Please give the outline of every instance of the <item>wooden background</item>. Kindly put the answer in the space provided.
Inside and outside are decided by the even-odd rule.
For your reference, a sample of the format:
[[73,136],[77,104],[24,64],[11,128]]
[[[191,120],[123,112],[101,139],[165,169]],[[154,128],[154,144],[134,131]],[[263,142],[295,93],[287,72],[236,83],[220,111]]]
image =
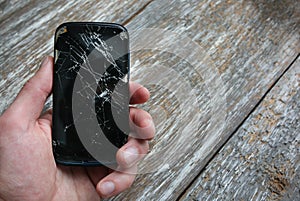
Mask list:
[[0,65],[0,114],[9,106],[24,83],[36,72],[43,57],[53,52],[53,37],[56,26],[67,21],[101,21],[121,23],[129,29],[132,53],[131,64],[131,78],[149,87],[152,96],[149,102],[142,106],[153,115],[157,129],[157,135],[151,143],[151,152],[140,165],[140,172],[132,188],[110,200],[300,200],[300,101],[300,2],[296,0],[272,1],[257,0],[245,1],[181,0],[85,1],[33,1],[0,1]]

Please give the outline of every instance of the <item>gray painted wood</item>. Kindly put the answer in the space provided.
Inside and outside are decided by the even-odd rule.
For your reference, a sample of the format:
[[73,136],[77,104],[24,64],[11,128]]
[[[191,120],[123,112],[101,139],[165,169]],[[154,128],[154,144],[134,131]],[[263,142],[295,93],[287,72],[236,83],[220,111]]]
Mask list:
[[238,131],[229,141],[209,164],[195,182],[191,186],[180,200],[296,200],[300,200],[300,94],[300,58],[299,58],[288,71],[269,93]]
[[0,87],[0,108],[1,112],[9,105],[23,84],[36,70],[43,55],[52,53],[54,29],[63,21],[112,21],[126,24],[130,32],[132,56],[131,78],[149,87],[152,95],[150,102],[142,106],[152,114],[157,128],[157,135],[151,143],[151,152],[140,165],[140,173],[133,187],[115,198],[115,200],[175,200],[198,174],[208,161],[249,113],[276,79],[281,75],[300,50],[299,37],[299,3],[295,1],[286,1],[266,3],[262,1],[179,1],[113,1],[101,2],[83,1],[65,2],[31,1],[22,5],[11,5],[7,4],[1,12]]
[[[181,45],[175,36],[170,36],[169,40],[161,39],[156,40],[152,38],[154,44],[159,44],[163,46],[178,44],[176,49],[184,49],[188,54],[183,61],[175,55],[160,51],[146,51],[137,53],[139,68],[155,70],[158,64],[179,72],[184,83],[192,87],[192,93],[196,95],[196,108],[193,104],[194,100],[192,95],[185,89],[186,101],[189,105],[184,105],[186,112],[183,116],[178,108],[181,104],[173,98],[181,92],[173,91],[175,95],[164,91],[152,90],[153,97],[150,102],[149,110],[156,119],[163,119],[163,123],[157,122],[157,135],[154,141],[151,153],[160,152],[159,156],[147,163],[146,168],[160,162],[159,171],[147,174],[139,175],[131,189],[115,198],[115,200],[176,200],[202,169],[213,155],[223,144],[271,86],[296,56],[299,51],[299,2],[287,1],[283,3],[260,3],[265,1],[154,1],[128,24],[129,29],[148,27],[162,28],[190,38],[199,45],[201,49],[195,60],[193,53],[197,48],[191,48],[191,43]],[[133,79],[147,83],[147,74],[143,75],[143,69]],[[213,81],[209,84],[209,79],[204,72],[209,72]],[[152,109],[153,105],[158,106],[158,112]],[[211,87],[212,82],[216,86],[215,91]],[[178,83],[171,82],[179,89]],[[217,81],[221,77],[221,84]],[[225,127],[223,123],[226,116]],[[131,39],[135,41],[135,35]],[[176,78],[177,82],[183,82]],[[225,98],[225,104],[221,104]],[[154,80],[159,81],[160,77]],[[196,130],[192,127],[196,125]],[[171,161],[172,156],[175,161]],[[142,170],[146,166],[142,165]],[[186,128],[185,132],[181,129]]]

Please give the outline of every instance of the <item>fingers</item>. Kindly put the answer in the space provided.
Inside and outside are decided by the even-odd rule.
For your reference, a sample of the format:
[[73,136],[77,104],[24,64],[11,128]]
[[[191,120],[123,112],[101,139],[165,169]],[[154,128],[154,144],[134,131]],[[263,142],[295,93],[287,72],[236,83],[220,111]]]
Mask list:
[[149,99],[150,95],[149,91],[144,87],[141,85],[137,83],[133,82],[130,81],[129,89],[130,93],[130,104],[139,104],[144,103]]
[[147,154],[149,149],[148,140],[152,139],[155,133],[155,129],[153,121],[151,115],[145,111],[141,109],[135,108],[130,108],[130,136],[127,143],[117,151],[116,158],[118,163],[121,169],[128,168],[133,166]]
[[127,143],[122,147],[119,149],[116,155],[116,158],[121,170],[125,170],[131,167],[132,167],[148,153],[149,147],[148,141],[144,140],[140,140],[133,138],[129,138]]
[[[108,175],[104,178],[97,184],[96,189],[101,198],[107,198],[116,195],[129,188],[132,184],[134,182],[135,176],[134,174],[129,174],[115,171]],[[137,168],[136,166],[132,168],[131,169],[132,172],[136,172]]]
[[134,108],[130,108],[130,118],[134,126],[134,130],[141,139],[138,139],[133,137],[129,137],[128,142],[122,147],[117,151],[116,158],[119,165],[118,170],[120,171],[114,171],[105,177],[97,184],[96,189],[99,195],[103,198],[108,198],[112,196],[116,195],[127,189],[131,186],[134,181],[137,170],[137,162],[140,160],[148,153],[149,147],[148,141],[142,139],[152,139],[154,136],[155,130],[153,122],[151,116],[146,112],[140,109]]
[[137,162],[143,157],[147,154],[149,147],[147,140],[138,140],[133,138],[129,138],[128,142],[122,148],[118,150],[117,155],[117,161],[120,166],[118,169],[123,171],[114,171],[110,174],[105,177],[97,184],[96,188],[99,195],[103,198],[107,198],[118,194],[122,192],[130,187],[134,181],[137,170]]
[[36,74],[28,81],[26,83],[10,107],[8,108],[7,113],[10,113],[11,116],[16,115],[23,118],[19,118],[22,124],[28,124],[28,122],[34,122],[39,117],[47,97],[50,93],[52,89],[53,58],[48,56],[43,61],[40,68]]
[[149,146],[147,141],[143,140],[138,140],[133,138],[129,138],[128,142],[117,152],[117,161],[120,166],[118,169],[123,171],[112,171],[108,176],[104,176],[109,173],[107,167],[102,167],[88,168],[87,170],[92,182],[96,185],[96,189],[99,195],[103,198],[107,198],[118,194],[127,189],[131,186],[134,181],[137,171],[137,167],[136,163],[148,152]]
[[93,183],[95,187],[97,185],[99,181],[105,177],[109,172],[108,173],[108,168],[104,166],[99,166],[101,167],[90,167],[86,168],[87,174],[88,172],[89,177]]
[[155,128],[151,115],[145,111],[144,110],[132,107],[131,109],[130,107],[130,136],[135,137],[133,138],[144,139],[149,140],[153,138],[155,133]]

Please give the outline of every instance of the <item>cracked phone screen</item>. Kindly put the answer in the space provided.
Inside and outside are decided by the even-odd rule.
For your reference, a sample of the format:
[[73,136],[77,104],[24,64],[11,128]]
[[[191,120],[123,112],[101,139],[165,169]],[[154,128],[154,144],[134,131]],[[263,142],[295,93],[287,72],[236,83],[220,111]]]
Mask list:
[[53,151],[56,162],[67,165],[102,165],[116,164],[115,155],[117,150],[126,143],[129,132],[129,91],[128,87],[129,73],[129,55],[128,34],[125,28],[118,24],[106,23],[84,23],[77,22],[61,24],[57,29],[55,36],[54,54],[55,60],[53,80]]

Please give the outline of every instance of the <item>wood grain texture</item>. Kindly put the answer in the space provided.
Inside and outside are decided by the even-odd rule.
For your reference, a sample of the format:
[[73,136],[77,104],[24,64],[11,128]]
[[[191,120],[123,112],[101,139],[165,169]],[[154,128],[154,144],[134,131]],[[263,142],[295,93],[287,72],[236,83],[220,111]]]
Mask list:
[[[198,174],[207,162],[249,113],[274,82],[284,71],[299,52],[299,3],[294,1],[286,1],[280,5],[261,3],[257,1],[224,1],[220,2],[210,1],[152,1],[145,10],[128,23],[127,27],[131,30],[141,29],[145,27],[158,28],[171,31],[190,38],[202,48],[195,63],[190,62],[194,56],[189,44],[179,43],[178,37],[170,36],[169,40],[146,36],[153,42],[146,45],[156,44],[164,47],[174,45],[173,49],[183,49],[190,53],[184,58],[164,50],[146,50],[138,52],[133,59],[133,74],[132,78],[142,83],[148,84],[149,71],[153,72],[161,66],[167,67],[171,71],[179,72],[181,79],[169,77],[165,71],[154,73],[159,77],[149,76],[159,83],[151,89],[152,95],[149,105],[145,106],[157,121],[157,135],[153,142],[151,153],[159,153],[159,157],[155,158],[141,167],[153,167],[152,163],[159,166],[158,171],[139,176],[131,189],[115,198],[115,200],[176,200],[189,184]],[[221,96],[226,97],[226,104],[222,105],[208,90],[206,83],[208,79],[203,72],[214,72],[217,71],[217,75],[212,74],[212,79],[221,78],[222,82],[221,86],[217,83],[217,93]],[[183,92],[179,90],[185,83],[192,87],[192,93],[196,95],[196,107],[184,105],[176,95]],[[160,82],[166,75],[176,90],[162,90]],[[194,101],[192,94],[185,90],[186,102],[192,105]],[[223,114],[227,115],[225,128],[218,120]],[[144,36],[145,32],[139,36],[132,35],[132,41],[138,41],[138,37]],[[193,125],[197,125],[196,130],[191,129]],[[184,114],[180,107],[186,110]]]
[[[65,21],[112,21],[126,24],[131,36],[132,51],[132,79],[141,82],[150,88],[152,96],[150,102],[142,106],[153,115],[157,129],[157,135],[151,143],[151,152],[140,165],[140,173],[147,173],[138,176],[133,187],[113,200],[176,200],[215,153],[223,144],[252,109],[277,78],[281,75],[300,50],[299,35],[299,3],[295,1],[288,1],[265,3],[265,1],[216,1],[208,0],[200,2],[196,0],[184,1],[169,1],[155,0],[153,1],[76,1],[64,2],[36,1],[24,2],[22,6],[11,4],[8,0],[1,4],[4,8],[1,12],[1,40],[0,61],[1,65],[0,82],[0,113],[10,104],[23,84],[36,70],[43,55],[51,53],[53,46],[53,33],[58,24]],[[157,28],[154,30],[145,30],[145,28]],[[161,34],[161,29],[168,34]]]
[[300,94],[300,58],[299,58],[288,71],[269,93],[254,112],[236,133],[209,164],[204,171],[188,190],[181,200],[300,200]]
[[0,34],[0,66],[0,115],[13,100],[22,86],[33,74],[37,69],[43,57],[47,55],[53,55],[53,38],[56,27],[64,22],[73,21],[103,21],[120,23],[124,23],[134,15],[149,2],[146,0],[135,0],[127,2],[123,1],[57,1],[1,1]]

